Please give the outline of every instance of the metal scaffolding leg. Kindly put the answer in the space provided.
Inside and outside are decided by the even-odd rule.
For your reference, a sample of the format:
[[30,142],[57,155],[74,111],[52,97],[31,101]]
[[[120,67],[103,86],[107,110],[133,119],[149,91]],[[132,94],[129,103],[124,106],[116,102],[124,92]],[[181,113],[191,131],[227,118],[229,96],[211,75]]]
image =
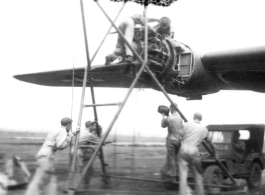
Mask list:
[[[108,178],[106,176],[106,163],[105,163],[103,150],[104,149],[100,148],[99,155],[101,165],[103,173],[103,180],[105,183],[106,185],[108,182]],[[91,64],[105,40],[109,33],[112,27],[113,26],[110,26],[107,32],[104,37],[95,53],[92,58],[90,62],[90,64]],[[90,75],[90,79],[91,87],[90,86],[92,98],[92,103],[95,105],[95,99],[93,83],[93,79],[92,75]],[[113,20],[115,21],[117,20],[126,3],[125,1],[122,6],[115,19]],[[94,113],[94,117],[95,117],[94,121],[98,121],[97,111],[95,106],[93,106]],[[97,134],[100,138],[101,136],[101,132],[100,134],[98,123],[97,124]],[[85,25],[84,28],[85,29],[86,29]],[[84,18],[84,16],[82,17]],[[82,20],[84,21],[84,19]],[[84,107],[86,107],[85,105]]]
[[[88,72],[91,68],[91,64],[110,31],[112,26],[111,25],[109,29],[99,46],[92,58],[90,61],[88,46],[85,18],[83,4],[83,0],[80,0],[81,11],[82,15],[83,26],[85,43],[87,62],[87,67],[85,68],[83,84],[83,87],[81,99],[79,114],[78,122],[78,126],[81,126],[82,114],[83,108],[86,107],[90,107],[84,104],[85,91],[87,78],[88,76]],[[74,179],[73,176],[75,172],[77,155],[77,151],[79,139],[79,133],[78,133],[75,140],[74,153],[74,155],[71,168],[69,175],[68,185],[68,189],[72,189],[72,186],[74,182],[70,182]],[[100,148],[99,151],[99,156],[103,173],[104,176],[106,175],[106,171],[105,167],[104,156],[102,148]],[[95,97],[93,87],[93,78],[91,74],[90,76],[89,74],[90,78],[91,88],[90,86],[91,92],[93,105],[97,105],[95,103]],[[98,121],[96,106],[92,106],[94,111],[95,121]],[[124,3],[118,14],[115,19],[115,22],[119,16],[125,5],[125,3]],[[104,177],[104,179],[105,183],[107,183],[107,177]],[[70,194],[74,193],[74,191],[70,190],[69,193]],[[100,138],[100,134],[98,130],[97,133]]]
[[[85,174],[94,161],[97,154],[100,150],[101,147],[105,141],[111,130],[114,124],[122,110],[126,103],[130,95],[138,80],[145,67],[147,64],[147,60],[145,60],[145,61],[137,74],[125,98],[111,123],[107,129],[107,130],[101,141],[97,147],[94,153],[88,163],[84,169],[82,174],[81,177],[77,183],[77,185],[73,187],[73,190],[76,190],[79,186],[82,179],[84,178]],[[111,20],[110,17],[109,19],[112,23],[112,24],[116,29],[116,30],[118,29],[115,25]],[[146,33],[145,37],[147,37],[147,30]],[[146,6],[145,8],[145,13],[146,11]],[[119,33],[122,35],[122,34],[120,31]],[[140,57],[141,61],[143,60]],[[98,5],[100,6],[99,3]],[[106,14],[105,11],[104,13]],[[96,3],[98,3],[97,1]],[[146,44],[147,46],[147,43]],[[146,48],[147,50],[147,47]]]
[[[111,26],[109,29],[98,48],[93,56],[91,62],[90,60],[88,46],[87,36],[86,29],[84,11],[83,6],[83,2],[84,1],[80,0],[80,4],[82,13],[82,17],[84,34],[86,51],[87,61],[87,66],[85,69],[83,84],[82,96],[81,99],[79,115],[78,122],[78,126],[81,126],[82,114],[83,108],[85,107],[84,104],[85,91],[87,78],[88,77],[87,73],[91,68],[91,64],[98,52],[101,46],[102,45],[111,29]],[[73,175],[75,171],[77,154],[77,150],[79,139],[79,135],[78,133],[75,140],[74,155],[70,172],[69,176],[68,187],[70,190],[71,186],[71,180],[73,179]],[[104,158],[103,150],[101,148],[100,151],[100,155],[99,155],[102,168],[104,176],[106,173]],[[95,106],[95,99],[93,87],[93,82],[89,82],[91,83],[91,87],[92,101]],[[98,121],[97,113],[96,108],[97,107],[93,106],[94,111],[95,121]],[[115,19],[116,21],[125,5],[125,3],[124,3],[117,16]],[[93,79],[91,75],[90,76],[90,81],[94,80]],[[107,182],[107,178],[105,177],[106,178],[105,182]],[[99,132],[98,130],[98,135],[100,136]]]

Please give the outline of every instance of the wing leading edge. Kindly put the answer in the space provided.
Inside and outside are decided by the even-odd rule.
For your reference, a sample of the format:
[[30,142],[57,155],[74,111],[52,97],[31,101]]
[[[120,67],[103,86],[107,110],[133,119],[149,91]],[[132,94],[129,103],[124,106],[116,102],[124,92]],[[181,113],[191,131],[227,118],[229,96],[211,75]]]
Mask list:
[[232,71],[265,71],[265,46],[255,46],[257,47],[242,48],[238,49],[222,50],[224,51],[209,52],[207,53],[202,56],[202,61],[205,66],[211,71],[221,72]]
[[[68,87],[72,87],[73,77],[74,79],[74,86],[78,86],[81,87],[83,83],[84,73],[85,68],[75,68],[77,69],[72,69],[60,70],[44,72],[27,74],[20,75],[16,75],[13,77],[19,80],[30,83],[46,86]],[[93,78],[93,86],[98,87],[110,87],[125,88],[129,88],[133,80],[129,78],[124,75],[123,70],[129,64],[119,64],[121,65],[97,66],[93,66],[89,72],[87,82],[87,87],[91,86],[90,85],[90,74]],[[140,81],[138,81],[135,88],[149,88],[146,84]]]
[[221,85],[223,89],[227,89],[250,90],[260,92],[265,92],[265,46],[257,46],[255,47],[243,48],[237,49],[233,49],[207,53],[202,56],[202,61],[207,70],[218,76],[223,82]]

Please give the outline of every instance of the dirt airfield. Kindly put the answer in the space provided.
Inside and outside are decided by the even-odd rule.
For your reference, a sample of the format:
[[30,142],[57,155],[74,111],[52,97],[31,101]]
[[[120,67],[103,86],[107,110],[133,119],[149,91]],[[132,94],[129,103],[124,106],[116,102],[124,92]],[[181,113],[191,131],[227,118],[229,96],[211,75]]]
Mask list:
[[[165,162],[166,152],[165,146],[158,145],[156,146],[139,146],[135,147],[129,146],[124,146],[127,144],[122,144],[120,145],[108,145],[103,148],[106,163],[108,164],[107,168],[107,174],[111,175],[135,178],[139,178],[145,180],[161,180],[160,171]],[[116,178],[111,178],[108,184],[103,183],[101,175],[102,173],[99,159],[97,158],[94,163],[95,172],[87,189],[80,189],[79,194],[94,194],[115,195],[148,194],[159,194],[164,195],[179,194],[177,189],[173,190],[166,190],[163,183],[144,181],[131,180]],[[36,166],[35,156],[43,142],[46,134],[41,133],[19,132],[2,132],[0,134],[1,138],[0,142],[1,150],[0,156],[7,155],[16,155],[23,159],[31,173],[34,174]],[[67,189],[67,183],[69,171],[69,150],[67,149],[56,153],[55,167],[59,188],[58,194],[63,194],[63,191]],[[158,142],[163,143],[165,139],[155,138],[146,138],[136,137],[136,142]],[[8,191],[8,195],[24,195],[26,188],[21,188],[11,189]],[[263,184],[261,189],[248,193],[252,195],[265,194],[265,182],[263,179]],[[132,141],[132,137],[118,137],[118,143]],[[223,192],[222,194],[230,195],[239,194],[234,192]],[[239,180],[240,183],[244,184],[245,180]]]

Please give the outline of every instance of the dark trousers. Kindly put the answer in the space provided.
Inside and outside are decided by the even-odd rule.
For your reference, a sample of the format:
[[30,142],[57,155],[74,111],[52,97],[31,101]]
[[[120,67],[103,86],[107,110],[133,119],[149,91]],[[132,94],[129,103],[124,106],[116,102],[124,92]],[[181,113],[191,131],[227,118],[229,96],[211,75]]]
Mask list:
[[167,137],[166,142],[167,152],[166,163],[161,170],[163,174],[168,176],[171,177],[175,177],[177,175],[178,159],[178,153],[180,149],[181,145],[181,142],[177,140],[172,140],[168,138]]

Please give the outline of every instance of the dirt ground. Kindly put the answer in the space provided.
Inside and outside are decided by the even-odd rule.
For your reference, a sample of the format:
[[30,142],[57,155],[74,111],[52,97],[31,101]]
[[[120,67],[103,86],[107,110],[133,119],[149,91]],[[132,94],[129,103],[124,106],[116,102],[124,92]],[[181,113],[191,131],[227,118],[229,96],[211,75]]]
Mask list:
[[[103,149],[106,163],[108,164],[107,168],[107,174],[111,175],[135,178],[146,180],[161,180],[160,171],[165,162],[166,150],[165,146],[151,147],[139,146],[141,147],[107,145]],[[178,194],[177,185],[175,190],[169,190],[165,189],[164,184],[157,182],[131,180],[116,178],[111,178],[108,185],[104,183],[101,176],[102,171],[99,159],[97,158],[94,163],[94,174],[89,186],[84,189],[78,189],[78,194],[102,194],[106,195],[141,194],[158,194],[165,195]],[[14,134],[0,132],[1,140],[0,139],[1,155],[17,155],[23,159],[31,173],[34,174],[36,166],[35,156],[44,140],[39,137],[45,137],[45,134],[27,133]],[[67,184],[69,172],[69,151],[67,148],[66,150],[57,152],[56,156],[55,165],[57,180],[58,180],[59,190],[58,194],[63,194],[63,191],[68,189]],[[25,193],[26,188],[9,189],[8,195],[21,195]],[[249,193],[254,195],[261,194],[265,194],[264,185],[262,189]],[[240,193],[228,192],[224,192],[221,194],[231,195]],[[36,137],[40,139],[25,139],[25,137]],[[240,181],[243,185],[245,181]]]

